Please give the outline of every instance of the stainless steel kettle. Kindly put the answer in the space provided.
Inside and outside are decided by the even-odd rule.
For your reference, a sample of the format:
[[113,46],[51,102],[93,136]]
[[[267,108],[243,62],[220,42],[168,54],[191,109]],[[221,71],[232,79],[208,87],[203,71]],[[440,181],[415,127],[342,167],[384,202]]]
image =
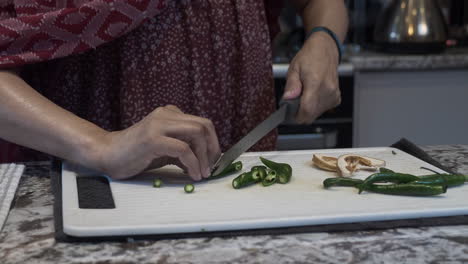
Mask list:
[[447,39],[447,27],[438,3],[434,0],[393,0],[385,9],[377,22],[374,33],[374,40],[379,48],[385,51],[391,52],[414,53],[429,53],[442,51],[445,47],[445,43]]

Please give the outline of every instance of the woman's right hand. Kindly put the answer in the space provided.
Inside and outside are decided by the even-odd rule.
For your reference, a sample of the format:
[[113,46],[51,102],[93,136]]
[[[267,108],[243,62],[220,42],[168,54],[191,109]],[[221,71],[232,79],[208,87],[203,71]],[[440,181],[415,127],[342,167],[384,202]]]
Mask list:
[[98,167],[102,171],[115,179],[123,179],[131,177],[147,169],[161,167],[168,164],[174,164],[185,170],[192,179],[199,180],[210,176],[212,167],[220,155],[220,148],[214,126],[210,120],[192,115],[185,114],[175,106],[171,106],[159,107],[139,122],[124,130],[105,133],[98,155]]

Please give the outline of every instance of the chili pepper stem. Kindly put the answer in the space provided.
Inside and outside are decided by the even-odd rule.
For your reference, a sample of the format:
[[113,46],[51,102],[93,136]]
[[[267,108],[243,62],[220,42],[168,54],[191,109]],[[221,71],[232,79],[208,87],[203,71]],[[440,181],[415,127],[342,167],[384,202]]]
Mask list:
[[436,174],[440,174],[440,173],[436,171],[426,167],[420,167],[420,169],[422,169],[430,171]]

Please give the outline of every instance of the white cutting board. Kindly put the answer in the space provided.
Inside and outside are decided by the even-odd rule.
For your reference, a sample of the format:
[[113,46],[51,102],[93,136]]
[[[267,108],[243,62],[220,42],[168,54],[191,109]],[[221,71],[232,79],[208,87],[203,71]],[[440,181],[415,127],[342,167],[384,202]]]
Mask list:
[[[180,175],[180,170],[174,167],[166,167],[130,181],[109,181],[117,209],[79,209],[78,201],[75,169],[65,165],[62,171],[62,188],[64,232],[69,235],[82,237],[91,236],[162,234],[208,231],[220,231],[267,228],[388,220],[459,215],[468,214],[468,183],[460,187],[450,188],[446,194],[434,197],[414,197],[394,196],[370,193],[357,194],[357,189],[349,187],[336,187],[324,190],[322,183],[324,179],[336,176],[335,172],[327,172],[311,166],[312,153],[320,153],[335,157],[349,152],[385,160],[388,168],[401,172],[422,175],[431,173],[419,168],[423,166],[442,172],[441,170],[399,150],[391,148],[361,148],[355,149],[315,150],[245,153],[239,158],[243,163],[244,171],[261,164],[258,157],[262,156],[275,161],[289,163],[293,169],[293,176],[289,184],[278,184],[268,187],[257,185],[237,190],[232,188],[231,181],[237,175],[195,184],[195,193],[185,194],[182,186],[189,181],[187,177]],[[152,180],[156,177],[162,177],[164,184],[162,188],[152,188]],[[354,178],[365,179],[371,172],[360,172]]]

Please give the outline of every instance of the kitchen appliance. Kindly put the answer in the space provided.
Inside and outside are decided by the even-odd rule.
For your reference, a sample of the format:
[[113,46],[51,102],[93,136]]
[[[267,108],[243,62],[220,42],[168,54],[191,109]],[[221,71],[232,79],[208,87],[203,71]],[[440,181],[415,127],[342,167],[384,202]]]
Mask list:
[[392,0],[387,6],[378,20],[374,32],[374,41],[379,49],[387,52],[408,53],[431,53],[440,52],[444,50],[447,37],[447,27],[439,6],[435,0]]
[[[460,215],[468,214],[468,205],[466,198],[467,185],[451,189],[444,194],[436,197],[411,197],[384,195],[365,192],[359,195],[356,189],[348,187],[338,187],[324,190],[322,183],[325,178],[337,176],[335,172],[324,171],[313,167],[310,162],[312,155],[318,153],[336,157],[343,154],[352,153],[386,160],[388,167],[397,171],[419,175],[429,173],[419,167],[423,166],[439,172],[443,171],[396,148],[363,148],[359,149],[312,150],[245,153],[238,159],[243,162],[244,170],[260,164],[259,155],[278,162],[287,162],[292,166],[293,176],[289,184],[276,184],[270,187],[254,186],[236,190],[230,184],[235,175],[198,183],[194,192],[189,194],[184,192],[183,186],[191,180],[178,168],[168,166],[130,180],[120,181],[109,180],[108,187],[113,206],[102,208],[103,202],[97,197],[101,197],[106,190],[94,187],[100,184],[80,188],[80,180],[96,177],[94,173],[66,164],[62,169],[61,178],[61,189],[56,200],[63,216],[63,230],[67,235],[77,237],[97,237],[178,234],[182,236],[197,233],[202,236],[204,232],[296,227],[330,224],[359,223],[352,226],[366,228],[366,222],[424,218]],[[152,188],[152,182],[155,177],[161,178],[165,184],[160,188]],[[353,178],[364,179],[371,172],[359,171]],[[102,179],[107,182],[107,178],[97,175]],[[80,206],[86,203],[92,207]]]
[[449,30],[449,38],[455,42],[451,44],[459,46],[464,46],[468,45],[468,2],[466,1],[455,0],[451,0],[449,8],[449,20],[448,18],[449,24],[448,26]]

